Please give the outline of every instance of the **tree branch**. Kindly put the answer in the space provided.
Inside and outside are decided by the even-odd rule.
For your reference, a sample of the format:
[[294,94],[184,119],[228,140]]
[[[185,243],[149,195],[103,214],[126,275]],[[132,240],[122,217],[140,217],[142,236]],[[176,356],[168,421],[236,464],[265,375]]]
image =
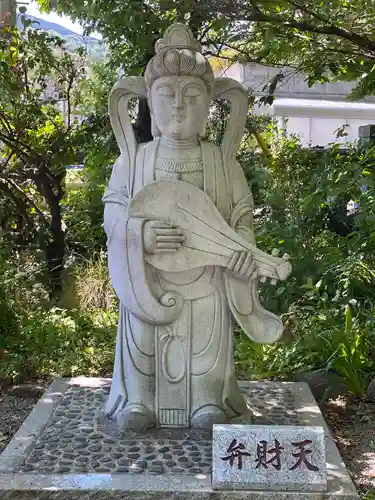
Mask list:
[[[23,147],[28,150],[31,151],[31,149],[27,146],[16,140],[10,138],[1,132],[0,133],[0,140],[21,157],[28,157],[27,153],[20,148]],[[19,143],[19,146],[16,144]]]
[[287,18],[285,19],[279,16],[269,15],[261,11],[257,5],[254,6],[254,0],[253,3],[253,11],[248,14],[247,19],[249,21],[262,23],[267,22],[285,26],[301,30],[301,31],[328,35],[333,35],[346,40],[357,46],[368,49],[371,52],[375,54],[375,42],[367,38],[339,27],[331,25],[320,27],[314,25],[306,22],[299,22],[292,18]]
[[[285,68],[285,64],[270,63],[270,64],[262,62],[262,58],[254,58],[246,51],[230,44],[226,42],[220,42],[221,46],[217,51],[216,53],[212,51],[205,51],[203,55],[211,55],[217,58],[235,62],[237,61],[233,61],[233,57],[225,56],[220,55],[220,50],[221,52],[223,46],[224,46],[238,53],[245,57],[246,62],[250,62],[260,64],[267,67],[276,67]],[[215,43],[209,40],[208,39],[207,44],[215,46]],[[288,66],[293,69],[295,69],[291,66]]]
[[7,158],[6,159],[1,166],[1,168],[0,173],[4,172],[9,163],[11,159],[14,155],[16,153],[12,152],[7,156]]
[[9,134],[10,135],[13,137],[13,131],[11,127],[9,119],[5,113],[1,111],[0,112],[0,119],[3,123]]
[[69,81],[67,89],[67,130],[69,131],[71,127],[71,109],[72,105],[71,100],[71,92],[73,85],[75,76],[74,76],[70,78]]
[[332,25],[329,18],[327,18],[318,13],[315,12],[308,8],[304,5],[292,0],[288,0],[289,3],[298,9],[325,23]]
[[27,221],[30,226],[32,226],[32,223],[27,213],[27,205],[23,200],[18,198],[13,192],[5,180],[0,178],[0,186],[2,183],[2,188],[14,202],[19,210],[21,211],[22,217],[24,217]]
[[40,217],[45,221],[47,221],[47,219],[45,215],[42,211],[29,196],[25,193],[23,189],[16,184],[12,179],[6,178],[5,177],[4,181],[9,183],[12,187],[24,197],[27,201],[37,212]]

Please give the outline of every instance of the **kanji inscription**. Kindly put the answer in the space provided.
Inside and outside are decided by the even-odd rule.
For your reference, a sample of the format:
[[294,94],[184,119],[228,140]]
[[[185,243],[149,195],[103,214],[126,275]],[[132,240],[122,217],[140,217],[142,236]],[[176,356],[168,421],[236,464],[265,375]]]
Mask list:
[[243,461],[243,456],[250,456],[250,453],[246,452],[245,450],[245,446],[241,443],[237,443],[237,439],[233,439],[227,450],[228,455],[222,458],[223,461],[229,461],[230,467],[231,465],[232,467],[237,459],[238,469],[242,471]]
[[[281,470],[281,453],[284,449],[284,448],[277,439],[274,439],[274,447],[269,447],[268,441],[262,440],[257,444],[256,453],[257,458],[255,460],[256,464],[256,468],[263,467],[267,469],[268,465],[272,465],[276,470]],[[318,471],[320,468],[308,461],[306,455],[311,454],[313,451],[305,447],[313,443],[311,440],[306,439],[300,442],[293,442],[291,444],[300,450],[296,453],[292,453],[293,457],[295,457],[299,460],[289,469],[292,470],[305,466],[309,471]],[[235,437],[231,442],[227,449],[227,456],[221,458],[224,461],[228,461],[231,468],[237,460],[238,469],[242,471],[243,463],[243,457],[248,456],[248,458],[252,454],[245,450],[245,444],[238,442]]]
[[[281,452],[285,449],[280,444],[280,443],[276,438],[274,441],[275,444],[273,448],[269,449],[267,441],[263,440],[257,445],[257,456],[256,463],[257,461],[256,469],[262,466],[267,469],[270,463],[276,470],[281,470]],[[271,458],[267,457],[272,454]]]
[[217,489],[270,489],[314,491],[324,491],[326,487],[326,465],[324,432],[322,427],[283,426],[232,425],[214,425],[213,430],[213,458],[212,481],[213,487]]
[[306,455],[310,454],[313,452],[311,450],[305,449],[306,446],[312,444],[311,440],[307,439],[303,441],[298,443],[292,443],[293,445],[299,448],[299,452],[293,454],[294,457],[298,458],[298,460],[295,465],[290,470],[294,470],[298,467],[304,465],[310,470],[313,471],[318,471],[319,469],[318,467],[312,464],[307,460]]

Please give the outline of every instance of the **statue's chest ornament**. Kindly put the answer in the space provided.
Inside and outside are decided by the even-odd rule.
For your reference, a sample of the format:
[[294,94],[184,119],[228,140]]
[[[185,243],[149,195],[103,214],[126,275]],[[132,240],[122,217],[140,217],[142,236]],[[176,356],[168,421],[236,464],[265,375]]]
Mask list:
[[185,173],[198,172],[203,171],[203,163],[201,159],[194,159],[190,160],[178,158],[167,158],[159,157],[156,161],[156,169],[166,172],[173,173]]

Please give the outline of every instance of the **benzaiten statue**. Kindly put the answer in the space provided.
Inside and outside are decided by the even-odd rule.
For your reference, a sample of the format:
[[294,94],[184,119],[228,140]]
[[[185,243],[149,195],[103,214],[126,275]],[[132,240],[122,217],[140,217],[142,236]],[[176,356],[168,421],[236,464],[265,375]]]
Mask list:
[[[282,335],[282,324],[279,318],[262,307],[257,296],[258,279],[285,280],[292,270],[288,261],[256,249],[252,223],[253,202],[244,173],[235,156],[243,134],[248,107],[246,90],[237,82],[226,78],[215,78],[208,62],[201,53],[201,48],[186,25],[174,24],[156,44],[156,54],[148,64],[144,77],[125,77],[114,86],[109,99],[110,119],[121,153],[114,166],[108,188],[105,193],[105,228],[108,238],[108,254],[110,275],[120,303],[115,363],[111,391],[104,412],[124,429],[140,429],[150,427],[185,427],[210,428],[213,424],[225,422],[248,411],[237,382],[233,354],[234,324],[235,320],[252,340],[259,343],[272,343]],[[202,140],[211,102],[216,98],[227,99],[232,107],[221,147]],[[151,112],[153,141],[137,145],[128,111],[128,101],[136,97],[147,97]]]

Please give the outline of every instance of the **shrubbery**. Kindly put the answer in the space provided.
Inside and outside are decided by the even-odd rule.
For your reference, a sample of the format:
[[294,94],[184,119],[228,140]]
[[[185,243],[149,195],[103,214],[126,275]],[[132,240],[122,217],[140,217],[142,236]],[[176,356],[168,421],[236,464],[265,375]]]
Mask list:
[[260,157],[247,163],[246,170],[251,177],[261,176],[255,220],[258,245],[268,251],[278,247],[281,253],[290,253],[294,274],[284,283],[279,283],[276,287],[264,286],[262,294],[268,307],[283,316],[285,331],[282,341],[273,346],[255,346],[241,335],[237,347],[239,365],[246,376],[285,376],[295,371],[319,369],[333,370],[340,375],[350,391],[358,395],[364,395],[370,375],[374,373],[373,353],[375,338],[375,207],[373,193],[375,169],[375,148],[349,145],[345,151],[340,150],[338,144],[332,144],[326,151],[302,148],[297,138],[279,140],[274,146],[273,157],[266,162]]
[[[375,207],[373,194],[375,167],[375,148],[351,145],[343,152],[335,143],[325,150],[303,148],[297,138],[285,139],[274,133],[270,123],[268,140],[273,136],[271,155],[265,148],[259,153],[253,136],[247,136],[240,152],[240,159],[253,191],[255,202],[254,220],[258,245],[269,253],[274,247],[291,256],[293,272],[287,282],[262,286],[261,295],[266,307],[283,317],[285,332],[281,341],[271,346],[257,345],[248,340],[241,331],[236,334],[236,359],[239,375],[248,378],[291,378],[296,371],[330,370],[338,374],[353,394],[361,396],[365,393],[368,381],[374,373],[375,314]],[[110,373],[113,361],[117,315],[117,303],[108,278],[105,248],[105,237],[102,225],[103,211],[101,199],[112,155],[100,165],[89,164],[89,172],[85,171],[81,186],[70,189],[62,204],[68,253],[62,296],[52,304],[43,281],[43,267],[37,253],[31,249],[20,254],[3,248],[0,258],[0,376],[10,378],[30,375],[52,373],[61,375]],[[264,119],[260,126],[266,131],[267,124]]]
[[[116,306],[109,288],[105,289],[101,279],[96,284],[97,266],[102,269],[105,264],[94,260],[78,267],[75,276],[76,307],[72,309],[64,309],[48,303],[48,293],[41,283],[34,278],[38,276],[38,267],[31,257],[20,259],[15,255],[1,255],[0,278],[0,378],[15,379],[51,374],[70,376],[79,374],[96,375],[111,373],[114,356],[117,315]],[[99,286],[107,300],[105,307],[97,308],[88,307],[87,302],[80,303],[86,275],[92,275],[90,284],[96,294]]]

